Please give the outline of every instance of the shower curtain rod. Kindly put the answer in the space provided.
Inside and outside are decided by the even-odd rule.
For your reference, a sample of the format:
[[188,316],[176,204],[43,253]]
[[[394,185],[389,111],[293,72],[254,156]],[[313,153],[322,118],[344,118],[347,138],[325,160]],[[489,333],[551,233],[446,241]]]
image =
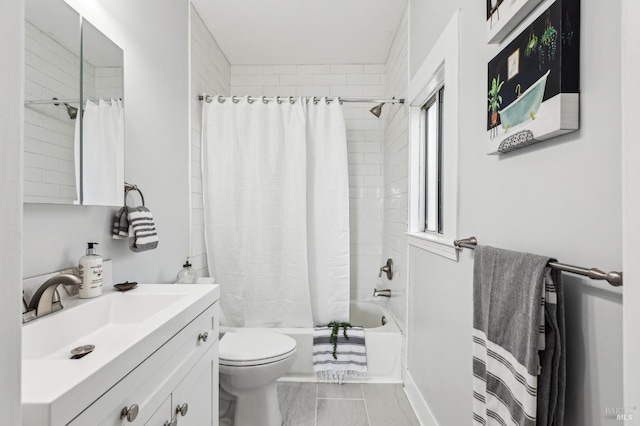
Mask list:
[[[62,103],[77,104],[81,102],[77,99],[52,99],[50,100],[30,100],[24,101],[24,104],[27,105],[31,104],[35,105],[42,104],[57,104]],[[87,100],[89,100],[92,102],[97,102],[97,101],[89,99],[88,99],[82,101],[83,105],[85,104]],[[121,101],[122,101],[122,98],[116,98]]]
[[[623,283],[622,272],[613,271],[606,273],[596,268],[587,268],[579,267],[557,262],[550,261],[547,265],[552,268],[571,273],[588,277],[595,280],[606,280],[611,285],[615,287],[622,286]],[[466,248],[475,249],[477,245],[477,240],[474,236],[466,239],[456,240],[454,242],[454,246],[459,249]]]
[[79,99],[53,99],[49,100],[33,100],[25,101],[24,103],[25,105],[30,104],[45,104],[66,103],[79,103]]
[[[351,102],[374,103],[378,104],[385,103],[397,103],[404,104],[405,100],[392,98],[392,99],[359,98],[351,97],[327,97],[327,100],[331,101],[337,99],[342,102]],[[215,98],[210,95],[206,95],[199,95],[198,98],[200,101],[204,100],[209,103]],[[265,100],[269,101],[273,100],[282,101],[289,99],[289,97],[282,97],[278,96],[276,97],[264,97]],[[243,98],[242,96],[221,96],[222,101],[223,100],[231,99],[235,101],[237,99],[239,100]],[[310,99],[317,99],[319,100],[323,97],[315,97],[300,96],[308,101]],[[259,100],[263,97],[257,97],[251,96],[247,98],[251,101]],[[291,98],[297,98],[296,96]]]

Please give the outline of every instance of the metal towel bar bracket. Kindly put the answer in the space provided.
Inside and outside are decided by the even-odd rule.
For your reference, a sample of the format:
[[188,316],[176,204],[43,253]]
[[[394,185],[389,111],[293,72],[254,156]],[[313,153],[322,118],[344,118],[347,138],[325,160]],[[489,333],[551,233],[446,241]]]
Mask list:
[[141,198],[143,208],[145,206],[145,202],[144,197],[140,189],[135,185],[127,183],[125,183],[124,186],[125,191],[124,192],[124,206],[127,207],[127,203],[126,200],[127,194],[131,191],[137,191],[139,194]]
[[[548,263],[549,267],[574,274],[586,276],[595,280],[606,280],[611,285],[615,287],[622,286],[623,282],[622,272],[615,271],[605,272],[596,268],[585,268],[552,261]],[[464,239],[454,240],[454,246],[458,249],[466,248],[471,249],[475,249],[478,243],[477,239],[474,237]]]

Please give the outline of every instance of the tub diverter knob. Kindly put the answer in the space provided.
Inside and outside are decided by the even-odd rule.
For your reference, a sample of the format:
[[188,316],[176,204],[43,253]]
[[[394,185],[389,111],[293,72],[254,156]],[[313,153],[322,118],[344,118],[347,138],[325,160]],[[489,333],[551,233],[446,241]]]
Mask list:
[[380,268],[379,277],[381,277],[383,272],[386,273],[387,279],[390,280],[393,278],[393,263],[392,259],[389,258],[384,266]]

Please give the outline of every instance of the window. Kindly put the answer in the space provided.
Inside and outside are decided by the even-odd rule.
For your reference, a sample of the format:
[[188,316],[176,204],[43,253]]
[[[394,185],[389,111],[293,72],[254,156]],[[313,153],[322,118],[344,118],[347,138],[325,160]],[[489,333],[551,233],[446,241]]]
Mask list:
[[423,211],[420,215],[424,222],[423,231],[442,234],[443,230],[443,145],[443,115],[444,87],[441,87],[431,99],[422,107],[420,120],[423,128],[421,145],[424,146],[423,172],[424,183],[420,192],[422,199],[420,204]]
[[430,251],[456,261],[458,253],[452,242],[457,238],[458,214],[458,139],[459,55],[458,26],[459,10],[454,15],[409,84],[410,126],[409,167],[409,222],[407,236],[408,244]]

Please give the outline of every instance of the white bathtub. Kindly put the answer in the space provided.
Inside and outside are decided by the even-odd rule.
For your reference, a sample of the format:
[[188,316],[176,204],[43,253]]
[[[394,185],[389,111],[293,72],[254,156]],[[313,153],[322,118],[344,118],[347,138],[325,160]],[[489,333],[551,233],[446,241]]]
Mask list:
[[[363,382],[376,383],[402,383],[401,370],[402,339],[401,332],[393,318],[377,302],[351,302],[350,309],[350,324],[364,326],[365,332],[368,372],[368,378]],[[313,328],[269,328],[264,331],[283,333],[292,337],[297,341],[297,352],[294,364],[289,371],[280,381],[316,381],[314,376],[312,359],[313,339]],[[236,332],[251,331],[256,331],[256,328],[239,328],[220,326],[220,332],[232,331]],[[386,324],[381,324],[384,316]]]

